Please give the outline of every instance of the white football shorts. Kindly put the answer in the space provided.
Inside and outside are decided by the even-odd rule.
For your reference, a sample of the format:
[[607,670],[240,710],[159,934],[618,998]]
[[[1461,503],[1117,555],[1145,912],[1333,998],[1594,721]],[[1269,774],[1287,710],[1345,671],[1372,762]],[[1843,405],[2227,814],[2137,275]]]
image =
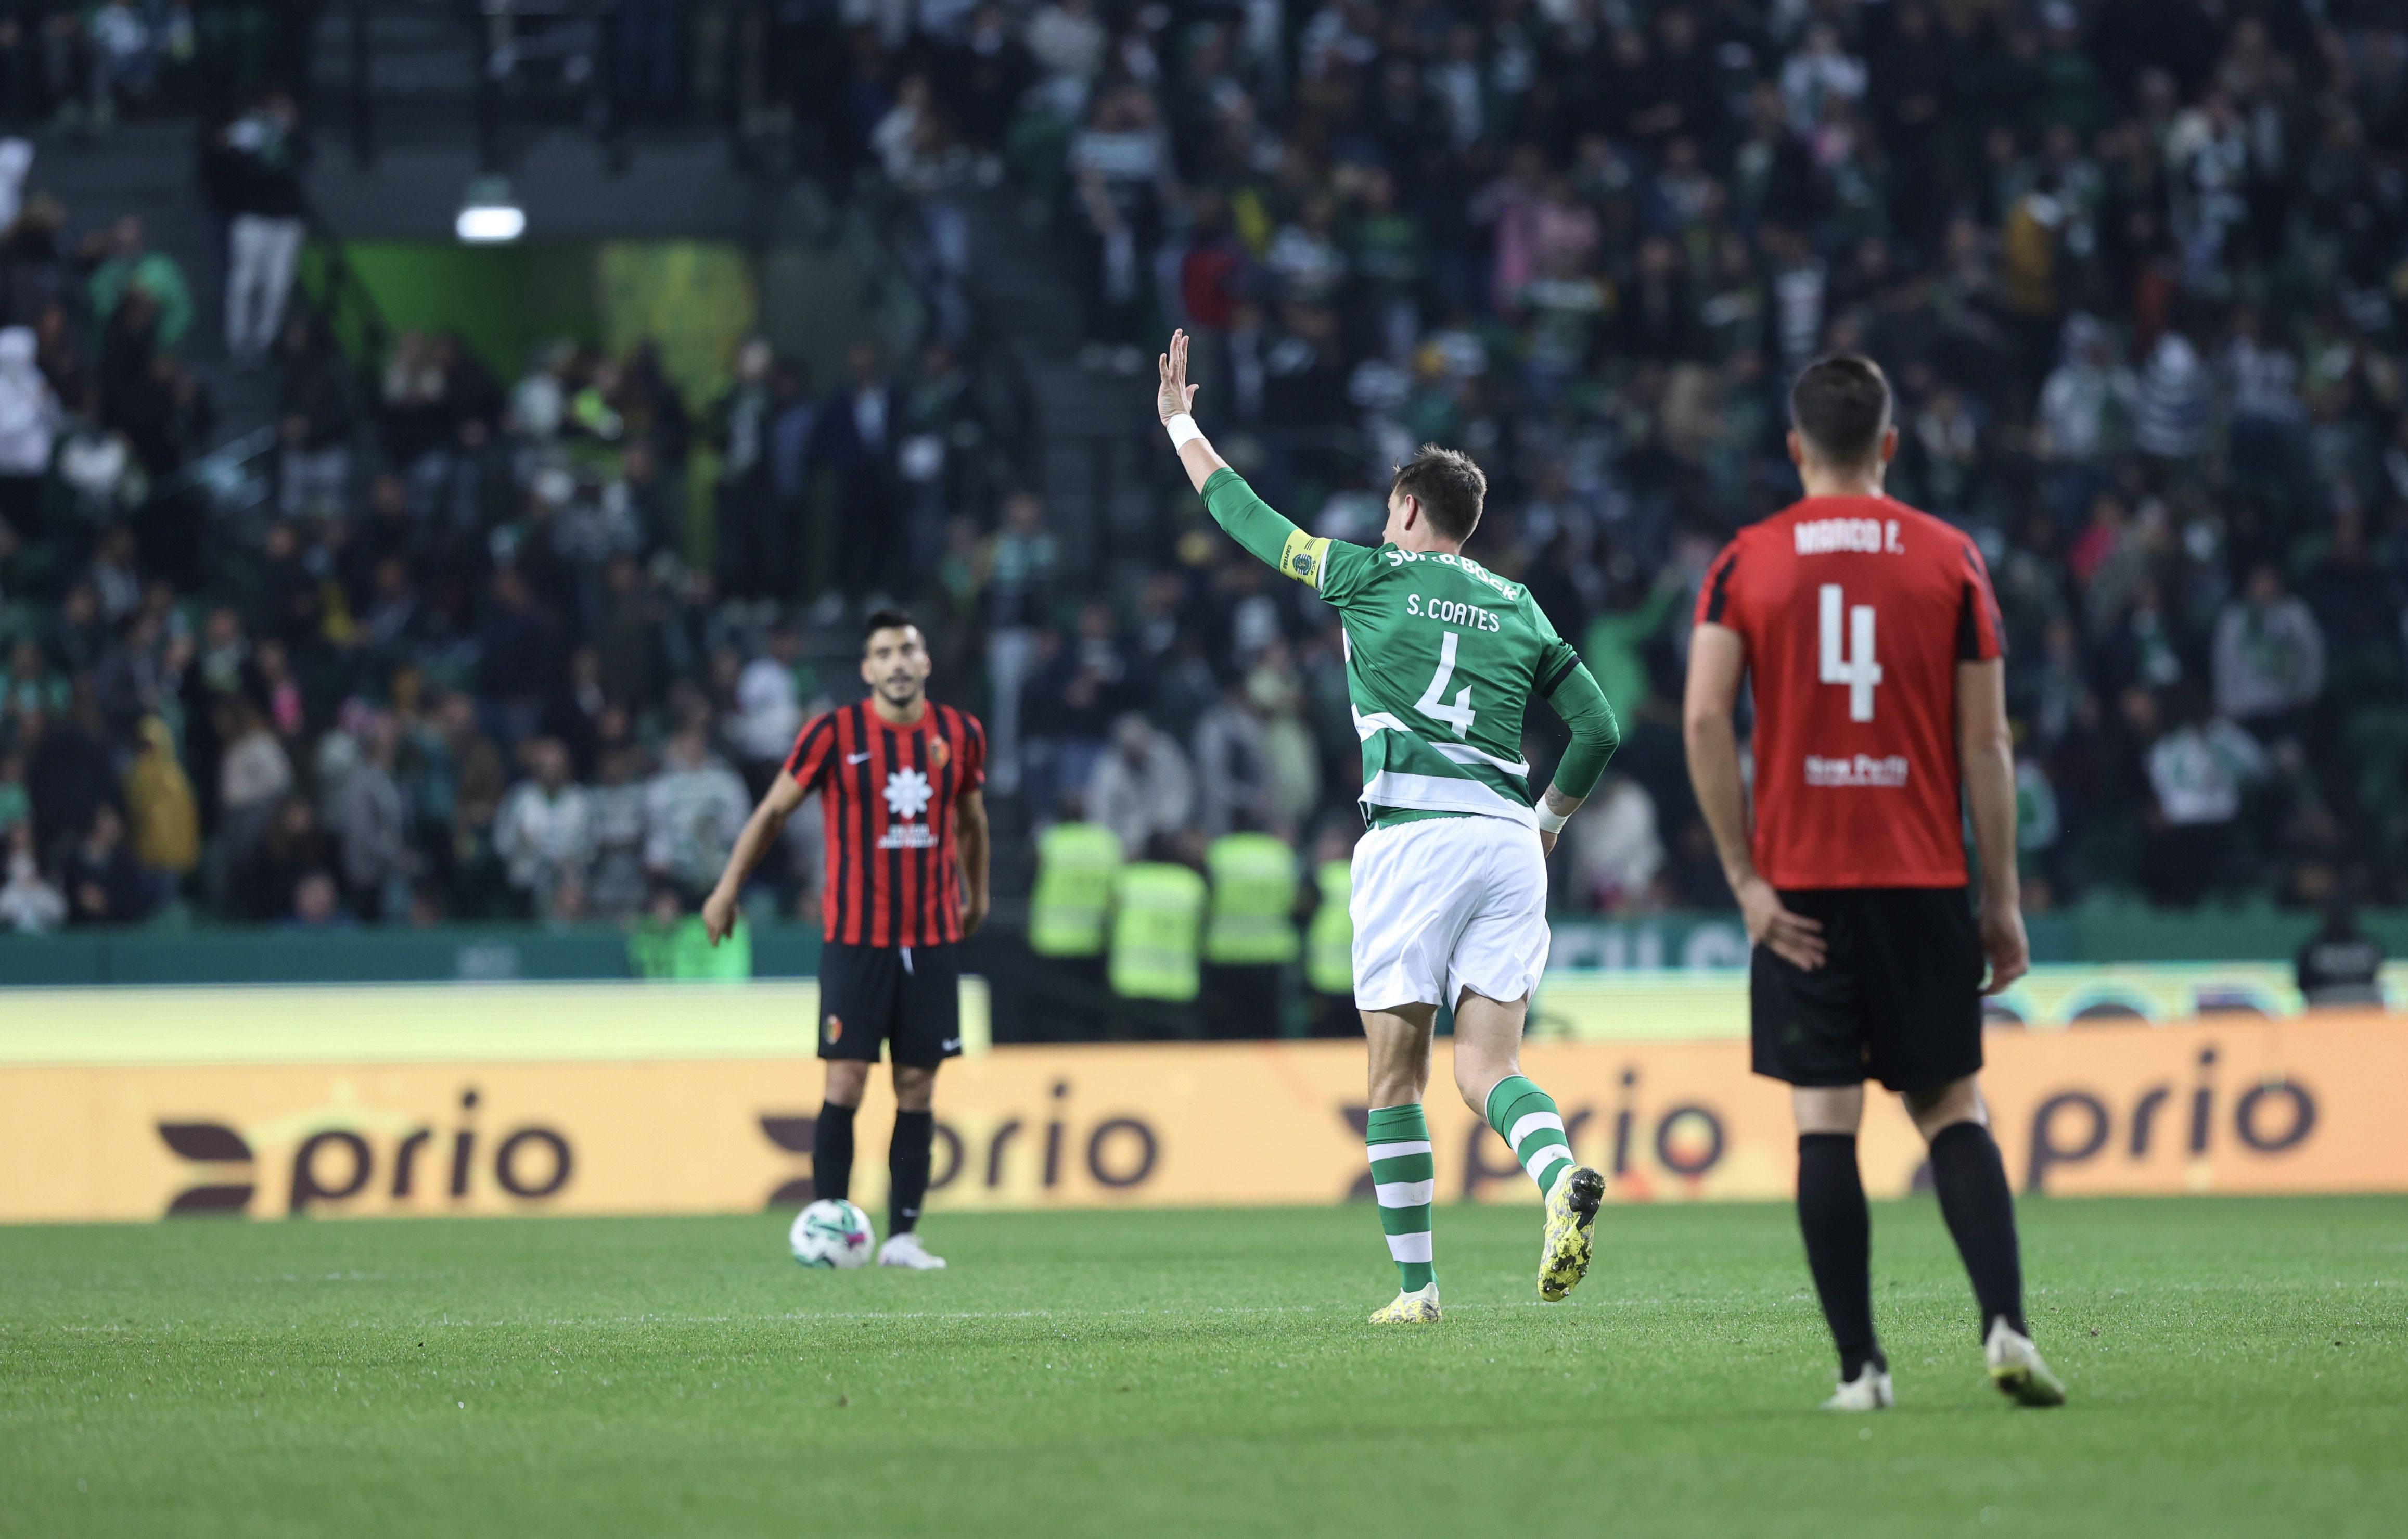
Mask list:
[[1552,937],[1546,920],[1547,875],[1537,830],[1505,818],[1468,815],[1424,819],[1371,829],[1358,841],[1353,856],[1350,906],[1355,1003],[1363,1010],[1383,1010],[1412,1003],[1452,1005],[1465,989],[1501,1002],[1529,994],[1544,968]]

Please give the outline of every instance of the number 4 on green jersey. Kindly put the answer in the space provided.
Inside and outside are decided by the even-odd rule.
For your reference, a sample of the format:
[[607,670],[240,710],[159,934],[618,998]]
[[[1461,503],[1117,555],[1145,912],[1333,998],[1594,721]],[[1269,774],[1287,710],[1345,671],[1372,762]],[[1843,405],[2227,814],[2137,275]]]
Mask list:
[[1221,470],[1207,482],[1204,497],[1215,519],[1252,552],[1320,593],[1343,617],[1350,702],[1363,754],[1364,808],[1374,823],[1429,815],[1485,815],[1534,826],[1536,794],[1519,743],[1525,708],[1533,695],[1548,698],[1574,728],[1575,741],[1555,779],[1568,796],[1586,796],[1617,740],[1612,712],[1571,646],[1561,639],[1524,587],[1459,554],[1367,547],[1308,535],[1264,504],[1234,471]]

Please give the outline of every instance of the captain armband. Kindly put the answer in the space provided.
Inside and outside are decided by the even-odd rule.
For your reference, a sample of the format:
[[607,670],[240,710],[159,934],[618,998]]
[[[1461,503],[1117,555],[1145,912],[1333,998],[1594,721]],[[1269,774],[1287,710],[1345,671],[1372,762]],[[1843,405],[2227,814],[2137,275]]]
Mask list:
[[1331,540],[1326,538],[1315,538],[1299,529],[1288,534],[1276,565],[1281,572],[1314,589],[1319,589]]

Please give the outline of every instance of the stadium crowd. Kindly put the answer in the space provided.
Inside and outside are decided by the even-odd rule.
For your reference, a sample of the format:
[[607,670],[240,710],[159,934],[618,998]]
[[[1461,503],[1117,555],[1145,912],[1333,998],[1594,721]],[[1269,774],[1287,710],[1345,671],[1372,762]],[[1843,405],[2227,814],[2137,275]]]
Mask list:
[[[1686,618],[1703,561],[1731,529],[1795,495],[1781,441],[1786,380],[1823,352],[1869,352],[1898,387],[1902,445],[1891,490],[1976,532],[2006,606],[2033,903],[2119,889],[2176,905],[2251,889],[2310,904],[2344,890],[2397,899],[2408,810],[2401,614],[2408,593],[2408,442],[2398,307],[2408,298],[2408,21],[2380,5],[2164,0],[1597,4],[1584,0],[1118,7],[1067,0],[1038,7],[924,7],[917,33],[856,26],[836,128],[944,219],[945,167],[1000,157],[1082,260],[1093,367],[1134,374],[1170,324],[1196,333],[1204,421],[1273,501],[1328,535],[1374,530],[1384,467],[1427,439],[1471,448],[1492,476],[1484,560],[1529,583],[1563,633],[1579,640],[1630,729],[1624,777],[1577,829],[1564,887],[1604,907],[1718,903],[1721,886],[1682,781],[1673,719]],[[1075,787],[1107,732],[1088,678],[1113,677],[1190,760],[1227,754],[1229,712],[1250,714],[1268,735],[1264,777],[1294,787],[1274,827],[1343,809],[1349,738],[1328,627],[1297,595],[1272,595],[1224,554],[1214,570],[1171,569],[1116,611],[1090,604],[1007,650],[1054,649],[1024,712],[1068,746],[1048,791]],[[1184,778],[1209,827],[1228,761],[1177,771],[1161,742],[1111,758],[1087,800],[1117,803],[1130,764],[1155,779],[1133,807],[1178,806]],[[1200,589],[1201,630],[1164,618]]]
[[[1351,840],[1356,757],[1339,635],[1321,606],[1230,549],[1173,488],[1134,568],[1099,573],[1028,490],[991,500],[964,482],[982,427],[955,282],[973,262],[961,201],[998,176],[1083,264],[1090,367],[1143,398],[1142,365],[1170,324],[1196,333],[1204,423],[1274,503],[1326,534],[1371,536],[1389,464],[1428,439],[1470,449],[1492,477],[1480,559],[1527,583],[1623,715],[1627,747],[1557,858],[1566,905],[1623,913],[1729,901],[1684,785],[1675,716],[1687,616],[1704,564],[1730,530],[1795,495],[1780,439],[1786,378],[1820,352],[1861,348],[1886,367],[1901,402],[1895,493],[1975,531],[2005,607],[2032,904],[2106,894],[2406,899],[2408,425],[2399,374],[2408,265],[2408,21],[2381,6],[2109,0],[2095,4],[1057,4],[780,7],[781,44],[820,72],[792,96],[823,175],[882,185],[918,211],[936,253],[929,337],[910,351],[859,345],[828,380],[748,342],[721,400],[683,399],[649,348],[609,358],[560,344],[509,379],[455,337],[404,336],[363,374],[304,304],[274,334],[280,448],[260,515],[201,520],[176,475],[207,430],[206,400],[172,361],[170,289],[133,228],[80,242],[30,198],[0,248],[11,330],[0,333],[0,923],[130,922],[163,908],[294,924],[629,915],[700,890],[809,711],[858,686],[822,637],[875,596],[913,604],[937,653],[937,692],[988,716],[997,800],[1027,825],[1079,812],[1140,849],[1194,856],[1213,834],[1263,827],[1326,856]],[[817,819],[802,816],[763,884],[781,906],[809,906]],[[706,537],[690,500],[697,452],[716,465]],[[124,468],[112,496],[90,491],[108,442]]]

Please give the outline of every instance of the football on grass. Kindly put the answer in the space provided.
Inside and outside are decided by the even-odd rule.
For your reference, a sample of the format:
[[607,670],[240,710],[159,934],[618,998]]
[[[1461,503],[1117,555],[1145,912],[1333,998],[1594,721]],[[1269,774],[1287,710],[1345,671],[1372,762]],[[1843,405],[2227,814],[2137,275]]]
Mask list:
[[790,1230],[790,1247],[796,1261],[805,1267],[859,1268],[868,1261],[875,1238],[868,1215],[855,1204],[844,1200],[819,1200],[805,1206],[797,1215]]

